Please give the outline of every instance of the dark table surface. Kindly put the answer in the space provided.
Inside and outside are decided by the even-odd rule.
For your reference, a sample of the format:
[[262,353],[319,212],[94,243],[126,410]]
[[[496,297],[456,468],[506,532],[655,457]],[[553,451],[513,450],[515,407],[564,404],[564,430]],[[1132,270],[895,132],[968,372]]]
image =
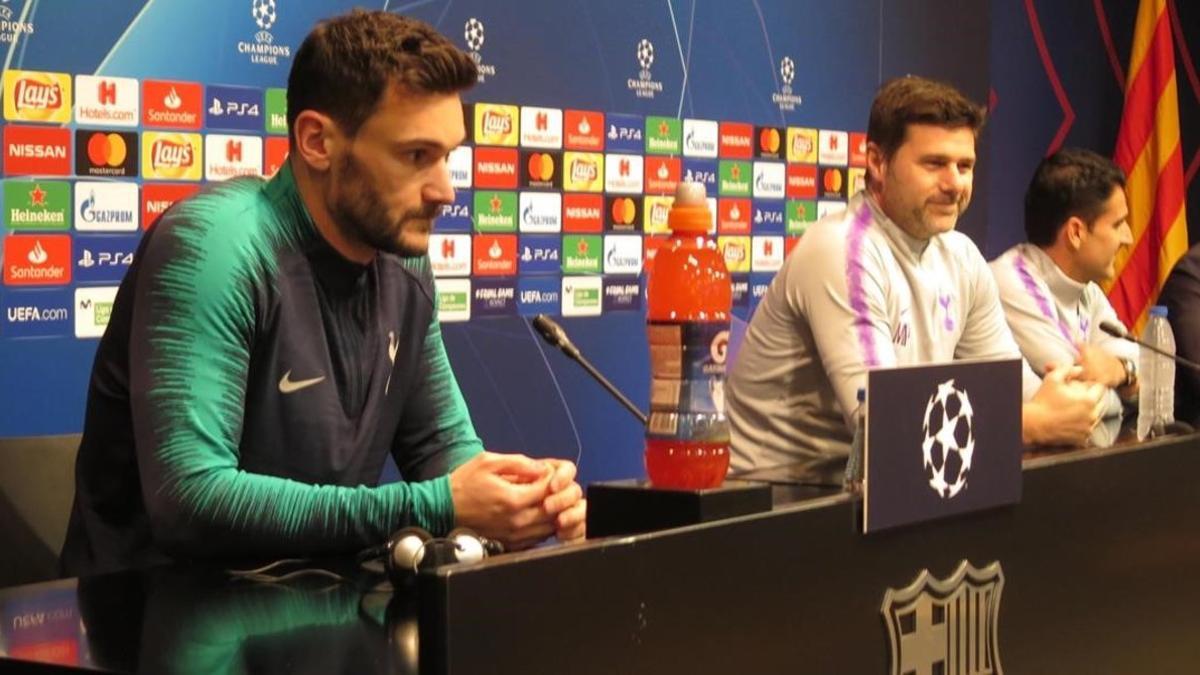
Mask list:
[[883,591],[908,584],[924,568],[945,577],[961,560],[1002,562],[1008,579],[999,640],[1006,670],[1019,673],[1197,672],[1200,592],[1200,536],[1194,533],[1200,494],[1190,483],[1200,465],[1200,438],[1189,436],[1104,449],[1033,453],[1027,458],[1023,504],[865,537],[850,528],[856,501],[840,491],[837,467],[819,465],[776,470],[775,508],[769,513],[632,537],[613,537],[571,546],[552,546],[439,570],[395,592],[385,578],[349,560],[321,560],[281,566],[277,574],[315,567],[338,575],[306,574],[278,584],[237,579],[218,566],[184,565],[0,589],[0,671],[31,668],[163,673],[306,672],[418,672],[418,661],[427,672],[888,672],[889,652],[878,609]]

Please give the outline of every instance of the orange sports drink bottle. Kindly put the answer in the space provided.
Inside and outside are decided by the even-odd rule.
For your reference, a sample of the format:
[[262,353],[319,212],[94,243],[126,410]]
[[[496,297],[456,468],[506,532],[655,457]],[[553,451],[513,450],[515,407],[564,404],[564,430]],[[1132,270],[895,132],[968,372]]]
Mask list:
[[729,425],[725,412],[724,391],[732,296],[731,281],[723,257],[709,233],[712,222],[703,183],[680,182],[667,220],[672,233],[667,243],[657,251],[647,281],[647,331],[650,353],[651,382],[650,409],[646,435],[645,460],[648,477],[655,487],[686,489],[716,488],[722,484],[729,465]]

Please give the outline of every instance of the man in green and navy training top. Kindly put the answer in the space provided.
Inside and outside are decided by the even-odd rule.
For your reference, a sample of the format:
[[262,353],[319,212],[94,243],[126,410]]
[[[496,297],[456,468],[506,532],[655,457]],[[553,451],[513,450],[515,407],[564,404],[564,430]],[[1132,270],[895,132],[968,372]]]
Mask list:
[[[272,180],[238,179],[214,186],[171,208],[147,234],[120,289],[94,364],[76,473],[76,495],[62,558],[65,573],[79,575],[155,564],[182,557],[281,557],[354,551],[380,543],[401,526],[418,525],[438,535],[460,525],[519,549],[552,535],[565,540],[583,537],[586,505],[571,462],[485,453],[470,420],[441,341],[427,248],[434,215],[454,198],[446,157],[466,137],[460,92],[477,81],[473,60],[426,24],[389,13],[358,11],[320,23],[298,49],[288,81],[289,160]],[[392,455],[406,482],[378,485],[387,455]]]

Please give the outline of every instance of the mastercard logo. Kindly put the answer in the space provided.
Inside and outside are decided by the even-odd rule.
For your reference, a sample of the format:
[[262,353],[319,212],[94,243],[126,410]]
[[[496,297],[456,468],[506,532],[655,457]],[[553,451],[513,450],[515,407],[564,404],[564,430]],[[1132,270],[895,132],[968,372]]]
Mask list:
[[841,171],[837,169],[831,169],[826,171],[823,177],[823,185],[826,191],[834,193],[840,192],[844,183]]
[[124,164],[128,156],[128,149],[125,141],[118,133],[106,133],[99,132],[91,134],[86,147],[88,159],[96,166],[118,167]]
[[554,174],[554,159],[549,153],[533,153],[529,156],[527,167],[529,175],[532,180],[543,181],[548,181],[552,179]]
[[632,224],[636,216],[636,207],[632,198],[619,198],[612,201],[611,209],[611,216],[614,224],[623,225],[627,225]]
[[759,143],[760,149],[764,152],[773,154],[778,152],[781,146],[781,136],[778,129],[769,127],[762,129],[759,135]]

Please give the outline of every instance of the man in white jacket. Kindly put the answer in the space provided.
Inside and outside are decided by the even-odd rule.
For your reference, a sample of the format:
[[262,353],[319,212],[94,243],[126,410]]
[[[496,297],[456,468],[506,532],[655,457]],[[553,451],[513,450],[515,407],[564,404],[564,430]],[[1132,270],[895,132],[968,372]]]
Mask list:
[[1121,398],[1129,399],[1137,394],[1137,345],[1111,336],[1100,329],[1102,321],[1122,325],[1098,283],[1113,279],[1115,257],[1120,249],[1132,244],[1123,172],[1112,161],[1086,149],[1065,149],[1043,160],[1035,172],[1025,196],[1025,228],[1028,242],[1015,246],[990,263],[1008,323],[1022,353],[1035,372],[1042,373],[1050,365],[1076,364],[1082,368],[1081,378],[1107,387],[1106,415],[1121,413]]
[[[953,228],[970,201],[975,160],[975,141],[986,111],[946,84],[908,76],[885,83],[873,102],[867,132],[867,189],[851,198],[846,212],[828,217],[811,226],[773,281],[750,322],[727,386],[727,408],[731,423],[733,469],[740,470],[778,465],[809,457],[847,455],[858,388],[864,387],[868,368],[947,362],[957,359],[1019,357],[1019,351],[1006,324],[991,273],[973,241]],[[1042,382],[1026,367],[1023,436],[1027,443],[1084,443],[1099,418],[1103,388],[1073,381],[1074,369],[1059,369]]]

